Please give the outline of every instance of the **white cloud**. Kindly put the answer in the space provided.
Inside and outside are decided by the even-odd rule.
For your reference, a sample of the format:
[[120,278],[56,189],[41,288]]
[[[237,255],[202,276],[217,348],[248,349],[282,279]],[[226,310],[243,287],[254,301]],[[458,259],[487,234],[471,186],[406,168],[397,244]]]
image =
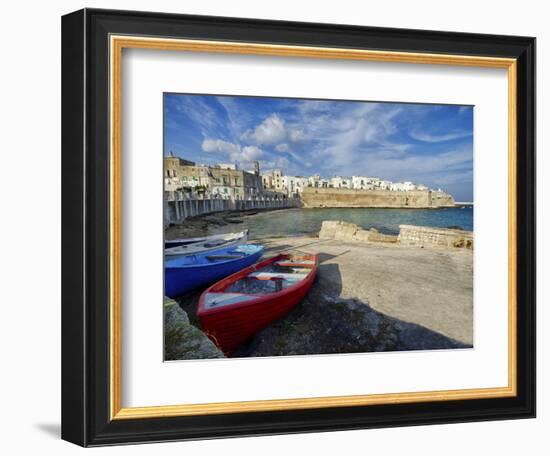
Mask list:
[[255,146],[245,146],[238,152],[232,153],[231,156],[232,160],[236,161],[245,162],[249,162],[257,160],[263,156],[263,151],[259,148]]
[[449,141],[463,138],[471,136],[473,134],[470,132],[455,132],[443,134],[432,134],[425,132],[416,131],[412,131],[410,134],[412,138],[420,141],[432,143]]
[[[372,154],[368,152],[364,154],[363,158],[366,168],[370,173],[383,176],[392,180],[411,180],[417,182],[428,184],[441,175],[448,175],[452,173],[464,173],[465,170],[471,170],[472,164],[472,151],[470,147],[466,147],[435,155],[418,155],[408,154],[402,157],[394,156],[390,153],[379,152]],[[353,171],[353,164],[348,164],[345,171],[349,172]]]
[[253,129],[249,129],[242,135],[241,139],[256,143],[260,145],[264,144],[268,145],[282,142],[287,138],[287,134],[284,120],[280,118],[277,114],[272,114],[261,123]]
[[217,112],[202,97],[192,96],[185,96],[181,97],[171,97],[175,110],[185,115],[199,127],[201,134],[207,136],[216,132],[224,131],[226,127],[219,117]]
[[288,152],[289,150],[289,145],[286,143],[281,143],[276,146],[275,149],[278,152]]
[[202,145],[202,150],[206,152],[224,154],[232,162],[240,163],[242,165],[248,165],[252,162],[259,159],[264,155],[262,150],[256,146],[249,146],[241,147],[240,145],[218,139],[204,139]]
[[288,136],[290,141],[293,142],[299,142],[305,140],[305,135],[303,130],[296,130],[292,129],[288,131]]
[[271,160],[260,160],[260,165],[262,169],[266,172],[269,170],[276,169],[278,168],[283,169],[286,174],[290,175],[293,171],[289,169],[290,161],[285,157],[277,157]]
[[202,145],[202,150],[206,152],[222,153],[227,154],[238,153],[241,149],[239,145],[222,140],[218,139],[214,140],[215,139],[204,139]]
[[265,119],[258,125],[254,128],[246,131],[241,135],[241,140],[257,144],[258,145],[270,145],[284,143],[285,141],[296,142],[303,141],[305,138],[304,130],[292,128],[286,125],[285,120],[275,113]]

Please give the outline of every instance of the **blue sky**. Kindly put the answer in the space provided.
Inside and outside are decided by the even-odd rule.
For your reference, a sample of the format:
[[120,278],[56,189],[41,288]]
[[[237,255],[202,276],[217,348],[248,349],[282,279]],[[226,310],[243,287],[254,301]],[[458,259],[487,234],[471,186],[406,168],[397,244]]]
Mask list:
[[165,94],[164,117],[164,152],[205,164],[236,163],[243,169],[251,169],[253,160],[259,160],[262,172],[281,167],[285,174],[307,176],[318,173],[326,179],[336,175],[349,176],[356,175],[377,177],[394,181],[411,181],[446,190],[458,201],[473,201],[473,107],[466,106],[343,101],[227,96]]

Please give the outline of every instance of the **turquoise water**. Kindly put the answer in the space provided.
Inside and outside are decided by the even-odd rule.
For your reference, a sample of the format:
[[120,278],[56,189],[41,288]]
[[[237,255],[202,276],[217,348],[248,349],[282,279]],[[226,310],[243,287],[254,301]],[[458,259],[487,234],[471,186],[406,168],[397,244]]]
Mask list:
[[250,239],[278,236],[295,236],[319,233],[323,220],[338,220],[356,224],[365,229],[375,228],[383,234],[399,234],[399,225],[406,224],[445,228],[452,227],[459,227],[465,230],[473,231],[473,206],[464,207],[435,209],[398,209],[376,208],[331,208],[309,209],[294,209],[266,212],[244,218],[242,224],[233,224],[221,227],[214,227],[209,230],[209,234],[239,231],[245,228],[250,229]]

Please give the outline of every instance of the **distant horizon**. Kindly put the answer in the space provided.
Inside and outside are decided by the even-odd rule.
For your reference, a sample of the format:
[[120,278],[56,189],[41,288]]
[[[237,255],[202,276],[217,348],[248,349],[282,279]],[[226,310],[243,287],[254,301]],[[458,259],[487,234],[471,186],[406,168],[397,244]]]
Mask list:
[[280,168],[285,175],[309,177],[318,173],[322,178],[362,176],[374,177],[395,182],[409,181],[445,191],[461,202],[473,202],[473,106],[372,102],[177,94],[164,94],[164,156],[172,152],[175,156],[209,166],[220,164],[236,164],[243,170],[251,170],[253,161],[259,161],[262,174]]

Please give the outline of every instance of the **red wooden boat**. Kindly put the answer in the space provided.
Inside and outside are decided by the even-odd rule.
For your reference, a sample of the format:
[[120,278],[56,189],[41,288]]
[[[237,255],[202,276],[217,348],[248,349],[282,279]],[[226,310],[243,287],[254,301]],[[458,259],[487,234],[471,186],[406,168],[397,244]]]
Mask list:
[[244,269],[214,284],[201,294],[198,310],[198,316],[205,332],[226,355],[230,355],[238,346],[273,321],[282,317],[304,298],[313,284],[316,275],[318,263],[318,255],[309,255],[299,256],[287,254],[281,254]]

